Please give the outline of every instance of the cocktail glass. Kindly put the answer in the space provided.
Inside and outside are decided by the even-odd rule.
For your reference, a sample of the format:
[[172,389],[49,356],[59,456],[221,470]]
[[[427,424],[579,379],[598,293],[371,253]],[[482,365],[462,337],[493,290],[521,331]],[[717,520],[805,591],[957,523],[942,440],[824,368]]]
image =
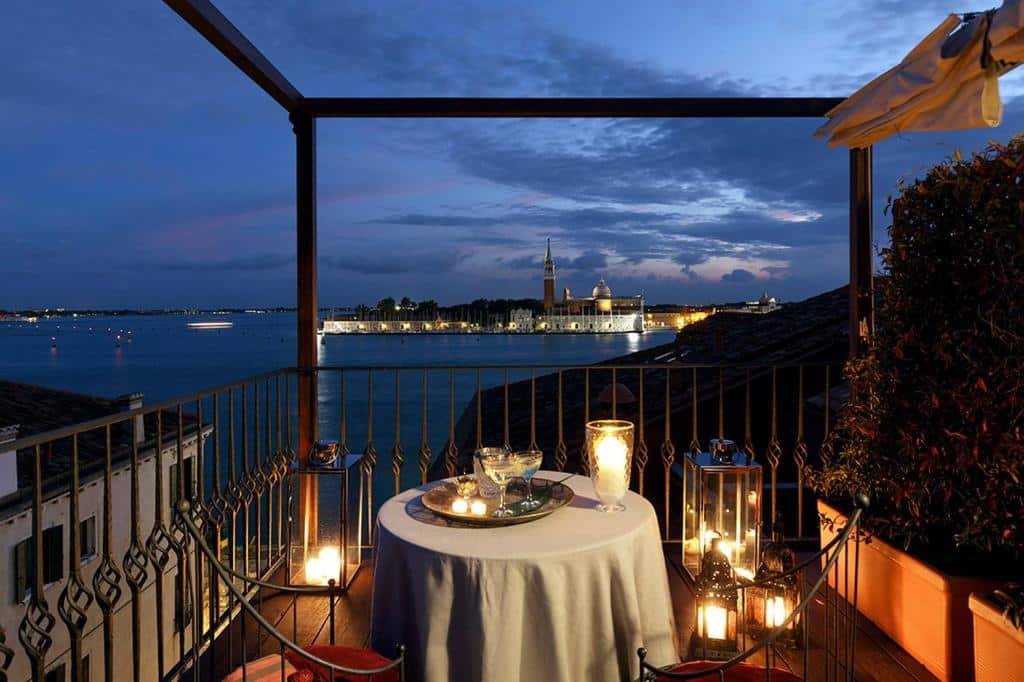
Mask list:
[[505,517],[514,515],[514,512],[505,506],[505,496],[508,483],[520,473],[518,457],[512,453],[501,451],[477,455],[478,459],[487,477],[498,486],[500,498],[499,506],[491,515],[495,517]]
[[533,510],[539,508],[543,503],[539,500],[533,497],[531,479],[541,467],[543,459],[543,453],[539,450],[525,450],[517,453],[520,475],[525,480],[527,489],[527,496],[519,504],[520,508],[526,510]]

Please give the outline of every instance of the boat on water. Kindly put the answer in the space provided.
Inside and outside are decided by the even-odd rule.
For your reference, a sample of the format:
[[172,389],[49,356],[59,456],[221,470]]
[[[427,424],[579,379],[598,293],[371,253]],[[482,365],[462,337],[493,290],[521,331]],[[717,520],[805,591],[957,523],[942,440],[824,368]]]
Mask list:
[[228,321],[201,321],[197,322],[188,322],[187,327],[191,329],[202,330],[213,330],[228,329],[233,327],[235,323]]

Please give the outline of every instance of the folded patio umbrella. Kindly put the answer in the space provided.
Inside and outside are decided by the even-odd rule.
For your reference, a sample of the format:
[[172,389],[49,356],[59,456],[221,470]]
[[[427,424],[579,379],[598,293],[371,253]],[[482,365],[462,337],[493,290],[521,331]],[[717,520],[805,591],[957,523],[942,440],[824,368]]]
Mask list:
[[896,66],[875,79],[828,112],[829,121],[815,132],[815,137],[828,137],[830,146],[865,147],[898,133],[914,131],[944,131],[997,126],[1001,121],[1002,107],[998,85],[998,77],[1024,61],[1024,0],[1006,0],[998,10],[960,17],[951,14],[940,24]]

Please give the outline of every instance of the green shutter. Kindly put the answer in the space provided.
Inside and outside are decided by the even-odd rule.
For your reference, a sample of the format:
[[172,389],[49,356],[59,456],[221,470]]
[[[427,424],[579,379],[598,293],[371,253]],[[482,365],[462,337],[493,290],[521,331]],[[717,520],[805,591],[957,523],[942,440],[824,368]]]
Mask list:
[[32,585],[33,562],[32,539],[28,538],[18,543],[14,548],[14,597],[16,602],[21,602],[27,597]]
[[63,576],[63,528],[61,524],[43,531],[44,565],[44,583],[48,584],[60,580]]

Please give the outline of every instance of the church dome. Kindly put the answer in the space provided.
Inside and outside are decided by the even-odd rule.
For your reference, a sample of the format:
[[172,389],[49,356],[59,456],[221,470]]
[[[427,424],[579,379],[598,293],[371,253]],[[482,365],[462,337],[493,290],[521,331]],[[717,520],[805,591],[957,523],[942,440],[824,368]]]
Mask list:
[[612,298],[612,293],[610,288],[606,285],[605,281],[602,277],[592,291],[592,297],[596,299],[608,299]]

